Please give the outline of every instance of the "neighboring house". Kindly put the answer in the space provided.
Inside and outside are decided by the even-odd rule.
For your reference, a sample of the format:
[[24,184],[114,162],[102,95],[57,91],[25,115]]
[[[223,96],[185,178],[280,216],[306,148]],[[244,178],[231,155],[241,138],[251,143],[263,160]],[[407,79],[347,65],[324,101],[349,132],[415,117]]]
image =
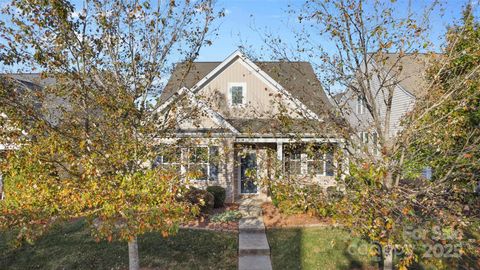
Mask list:
[[[438,60],[439,55],[425,54],[413,54],[401,55],[397,53],[390,53],[371,57],[368,62],[368,68],[371,80],[371,89],[375,91],[372,95],[377,105],[377,114],[380,118],[381,128],[385,130],[387,143],[391,142],[394,137],[402,130],[402,120],[408,112],[412,110],[415,102],[426,94],[428,90],[427,69],[433,62]],[[355,95],[352,90],[349,90],[336,96],[337,104],[347,112],[346,119],[355,130],[358,140],[358,145],[365,146],[375,155],[379,154],[378,143],[378,135],[374,126],[374,122],[370,113],[366,107],[365,100]],[[391,107],[391,111],[389,119],[387,119],[388,92],[391,88],[393,92],[390,109]],[[423,176],[429,180],[432,175],[432,169],[428,167],[423,170]]]
[[[237,50],[222,62],[198,62],[177,64],[160,98],[157,111],[164,125],[168,125],[175,130],[168,138],[159,141],[159,149],[171,149],[169,153],[159,157],[154,165],[173,166],[184,176],[190,170],[197,170],[201,172],[190,178],[191,182],[200,187],[219,185],[227,189],[227,201],[233,201],[245,195],[268,195],[265,187],[261,187],[256,179],[272,179],[281,175],[280,179],[294,178],[303,183],[326,187],[335,185],[340,163],[335,158],[335,151],[342,148],[342,141],[337,138],[327,119],[326,115],[332,108],[310,64],[305,62],[253,62]],[[180,140],[195,140],[187,147],[178,147]]]
[[[426,72],[428,66],[434,59],[432,55],[422,54],[400,55],[396,53],[384,54],[380,57],[371,57],[368,62],[368,68],[371,79],[371,89],[376,92],[371,94],[374,98],[382,127],[386,132],[387,139],[395,137],[402,128],[401,123],[403,118],[413,107],[417,99],[425,94],[428,87],[427,76]],[[356,132],[362,143],[371,144],[376,144],[378,136],[374,130],[373,121],[372,117],[365,105],[365,100],[357,96],[351,90],[347,91],[336,96],[340,107],[347,113],[346,118]],[[393,90],[393,94],[390,107],[391,111],[389,119],[387,119],[388,92],[391,88]]]

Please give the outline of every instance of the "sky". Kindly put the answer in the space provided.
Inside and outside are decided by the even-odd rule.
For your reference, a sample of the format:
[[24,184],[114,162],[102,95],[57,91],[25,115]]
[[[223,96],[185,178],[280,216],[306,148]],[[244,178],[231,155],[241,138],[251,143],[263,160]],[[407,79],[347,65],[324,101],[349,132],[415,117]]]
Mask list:
[[[306,0],[215,0],[215,7],[218,11],[224,9],[225,16],[216,20],[212,28],[217,30],[208,37],[213,42],[212,45],[202,48],[197,61],[221,61],[226,58],[240,46],[244,45],[251,51],[257,52],[256,56],[261,56],[261,60],[279,60],[269,58],[268,54],[264,53],[262,49],[265,45],[262,35],[266,32],[274,33],[279,35],[284,43],[292,46],[296,45],[291,29],[299,26],[297,20],[288,14],[287,10],[299,9]],[[462,9],[468,1],[472,1],[476,7],[476,14],[478,19],[480,16],[480,9],[479,4],[480,0],[441,0],[443,11],[441,12],[437,9],[432,15],[432,24],[433,26],[431,39],[435,44],[438,51],[442,43],[446,28],[461,17]],[[402,14],[406,10],[408,5],[411,4],[413,10],[422,11],[424,6],[431,4],[433,0],[397,0],[398,14]],[[83,0],[72,0],[75,7],[80,11],[82,6]],[[326,40],[320,44],[326,47],[331,46]],[[9,2],[9,0],[0,0],[0,4]],[[364,0],[367,2],[372,0]]]
[[[304,1],[302,0],[217,0],[217,8],[224,8],[226,16],[220,19],[216,23],[218,34],[213,40],[212,46],[206,47],[201,50],[198,61],[220,61],[224,59],[241,45],[246,44],[250,46],[254,49],[260,50],[263,42],[259,32],[252,29],[267,30],[272,33],[278,33],[288,43],[293,41],[290,28],[296,19],[288,17],[287,10],[294,8],[299,8]],[[461,13],[462,9],[469,0],[448,0],[443,3],[443,11],[437,10],[432,14],[432,39],[437,46],[441,45],[446,28],[461,17]],[[411,0],[412,10],[421,10],[426,5],[431,4],[432,0]],[[406,9],[409,1],[407,0],[398,0],[399,13]],[[472,2],[478,7],[478,0]],[[477,7],[476,12],[477,18],[479,9]],[[273,59],[263,59],[266,60],[275,60]]]

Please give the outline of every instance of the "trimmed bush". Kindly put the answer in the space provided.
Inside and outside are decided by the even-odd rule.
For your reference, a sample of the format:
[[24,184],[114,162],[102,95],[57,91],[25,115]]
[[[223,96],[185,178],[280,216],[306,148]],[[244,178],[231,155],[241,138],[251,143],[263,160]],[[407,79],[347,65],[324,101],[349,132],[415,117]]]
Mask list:
[[214,195],[214,207],[217,208],[223,207],[226,197],[226,189],[220,186],[208,186],[207,189],[207,191]]
[[186,195],[186,199],[191,203],[199,206],[201,212],[204,213],[210,213],[214,206],[214,197],[211,193],[206,190],[196,189],[198,188],[193,188],[188,191]]

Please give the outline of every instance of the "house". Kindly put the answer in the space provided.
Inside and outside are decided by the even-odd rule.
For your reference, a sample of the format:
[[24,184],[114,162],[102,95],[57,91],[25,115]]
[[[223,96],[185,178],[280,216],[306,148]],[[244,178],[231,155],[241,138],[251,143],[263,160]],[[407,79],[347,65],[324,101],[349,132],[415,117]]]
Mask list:
[[[411,111],[417,99],[421,98],[426,94],[428,86],[427,75],[427,68],[434,61],[436,55],[426,54],[411,54],[401,55],[397,53],[385,53],[387,54],[369,55],[366,68],[362,68],[363,76],[368,76],[371,78],[370,83],[371,95],[374,100],[369,104],[375,104],[379,122],[387,140],[394,138],[402,129],[401,122],[405,115]],[[355,92],[349,89],[345,92],[341,93],[336,96],[337,104],[347,114],[344,116],[358,136],[360,143],[372,145],[377,145],[378,136],[371,113],[367,109],[364,99],[355,94]],[[389,97],[390,89],[392,94],[391,105],[387,105],[389,102]],[[371,148],[376,151],[375,147]]]
[[[157,112],[162,124],[173,130],[164,138],[158,140],[160,155],[154,165],[172,167],[182,175],[186,175],[190,183],[200,187],[215,185],[223,186],[227,192],[227,201],[233,201],[244,196],[268,197],[268,191],[261,179],[271,180],[276,179],[284,180],[291,179],[307,184],[326,186],[334,186],[342,164],[335,158],[342,147],[342,140],[337,137],[327,118],[332,107],[311,65],[306,62],[253,62],[238,50],[221,62],[194,62],[177,64],[160,98]],[[178,146],[187,141],[187,147]],[[189,171],[199,172],[190,176]]]
[[[370,77],[371,90],[374,101],[369,103],[375,105],[381,128],[384,132],[385,138],[387,144],[393,144],[396,137],[402,130],[402,120],[413,108],[417,100],[422,98],[427,94],[429,85],[427,72],[429,67],[442,56],[438,54],[411,54],[387,53],[385,54],[369,55],[366,67],[360,70]],[[336,96],[337,105],[346,113],[345,117],[348,122],[357,136],[357,146],[366,147],[374,157],[379,155],[379,139],[372,115],[366,107],[365,100],[359,97],[350,89]],[[432,176],[432,168],[426,167],[421,174],[429,180]],[[389,96],[391,92],[391,101],[389,101]]]

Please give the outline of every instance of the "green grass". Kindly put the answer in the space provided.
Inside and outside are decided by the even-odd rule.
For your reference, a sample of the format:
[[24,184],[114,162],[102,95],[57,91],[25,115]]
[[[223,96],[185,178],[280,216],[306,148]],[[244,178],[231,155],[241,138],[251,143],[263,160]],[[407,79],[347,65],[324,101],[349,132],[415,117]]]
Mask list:
[[[359,250],[359,246],[366,243],[358,239],[352,238],[350,234],[342,229],[334,228],[296,228],[292,229],[269,229],[267,232],[267,237],[271,248],[273,269],[277,270],[282,269],[375,269],[377,264],[365,254],[367,250]],[[368,247],[366,244],[362,247]]]
[[[0,237],[0,269],[128,269],[128,257],[127,244],[123,242],[95,242],[82,221],[53,228],[51,232],[35,242],[34,246],[26,244],[16,249],[9,247],[4,237]],[[235,269],[237,262],[237,237],[236,233],[186,230],[181,229],[177,235],[167,239],[163,238],[157,233],[147,234],[139,238],[139,248],[141,267],[157,269]]]

